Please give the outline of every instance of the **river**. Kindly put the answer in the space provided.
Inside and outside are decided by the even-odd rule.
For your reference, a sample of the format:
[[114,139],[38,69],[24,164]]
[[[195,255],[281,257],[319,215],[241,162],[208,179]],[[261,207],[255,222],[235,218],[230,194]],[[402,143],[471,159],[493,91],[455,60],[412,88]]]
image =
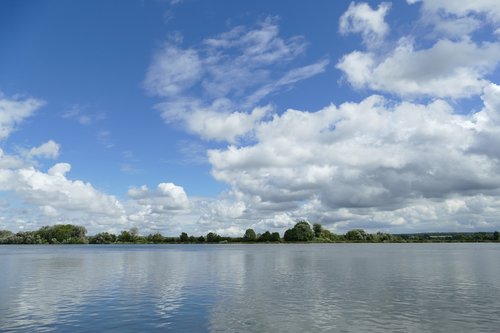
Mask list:
[[500,332],[500,244],[476,244],[288,244],[222,245],[122,245],[0,246],[0,332],[455,332]]

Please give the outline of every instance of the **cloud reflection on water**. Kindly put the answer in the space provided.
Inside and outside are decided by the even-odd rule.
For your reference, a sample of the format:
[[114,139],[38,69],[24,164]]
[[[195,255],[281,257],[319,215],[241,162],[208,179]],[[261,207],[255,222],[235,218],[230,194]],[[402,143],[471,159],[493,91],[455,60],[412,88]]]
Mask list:
[[0,246],[0,331],[18,332],[31,331],[86,332],[90,331],[149,332],[179,331],[194,332],[317,332],[456,331],[475,331],[494,332],[499,323],[500,267],[496,264],[500,249],[493,244],[337,244],[333,245],[248,245],[108,246]]

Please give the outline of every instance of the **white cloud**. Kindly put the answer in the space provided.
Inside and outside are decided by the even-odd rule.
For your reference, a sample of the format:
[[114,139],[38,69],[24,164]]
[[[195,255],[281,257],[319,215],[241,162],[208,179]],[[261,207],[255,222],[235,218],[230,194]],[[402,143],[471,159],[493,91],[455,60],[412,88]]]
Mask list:
[[287,86],[302,80],[312,77],[321,73],[325,71],[329,63],[329,59],[324,59],[314,63],[306,66],[295,68],[286,73],[280,78],[274,82],[264,85],[251,94],[247,99],[244,105],[253,105],[257,103],[261,100],[266,96],[279,89],[279,88]]
[[65,177],[66,173],[68,173],[71,169],[71,165],[67,163],[59,163],[57,164],[56,164],[47,171],[48,175],[52,176]]
[[154,57],[152,63],[148,69],[144,83],[147,90],[151,93],[163,97],[168,96],[177,95],[197,82],[201,75],[204,66],[196,50],[190,49],[184,49],[172,44],[166,44]]
[[440,17],[435,13],[429,13],[425,18],[426,22],[434,26],[434,34],[440,35],[451,38],[458,39],[467,39],[469,35],[481,27],[482,23],[478,18],[471,17],[449,18],[444,18]]
[[[414,209],[422,214],[422,206],[428,205],[430,210],[440,210],[429,215],[420,215],[421,219],[437,224],[444,215],[444,205],[449,210],[453,203],[450,199],[454,197],[467,201],[487,193],[500,193],[500,168],[497,157],[492,154],[471,151],[478,139],[487,129],[484,124],[492,121],[497,114],[489,114],[497,105],[497,86],[489,86],[485,91],[485,108],[474,115],[457,115],[450,104],[439,99],[427,105],[404,102],[395,105],[379,96],[372,96],[359,103],[345,103],[337,107],[333,105],[313,113],[291,110],[259,124],[255,130],[257,143],[246,146],[233,145],[225,149],[210,150],[208,154],[213,176],[218,180],[229,184],[240,200],[245,203],[245,214],[239,218],[253,217],[262,221],[262,226],[272,227],[274,219],[269,220],[269,216],[284,214],[292,220],[303,217],[331,225],[338,224],[339,229],[360,224],[381,228],[417,228],[417,212],[410,218],[407,214]],[[476,223],[482,219],[476,213],[470,223]],[[455,208],[453,218],[458,219],[461,211]],[[490,217],[487,223],[495,223]]]
[[232,142],[239,136],[243,135],[251,130],[257,122],[263,118],[269,112],[270,108],[266,107],[267,108],[255,108],[251,113],[233,112],[229,114],[219,113],[212,111],[207,112],[199,111],[195,111],[188,120],[188,128],[195,133],[199,133],[202,137],[207,139],[224,140]]
[[486,74],[492,71],[500,61],[500,43],[485,43],[477,45],[471,41],[460,41],[440,40],[428,49],[415,50],[413,42],[403,38],[397,47],[386,57],[379,58],[374,54],[355,51],[343,57],[337,64],[337,68],[343,71],[348,81],[356,88],[365,88],[392,93],[402,96],[420,96],[461,98],[479,95],[488,83],[484,78]]
[[54,217],[59,215],[58,211],[53,207],[49,205],[43,205],[45,206],[40,206],[40,209],[45,216],[50,217]]
[[5,169],[17,169],[21,168],[26,165],[26,162],[22,159],[18,157],[6,154],[4,152],[1,148],[0,150],[0,170]]
[[274,18],[268,18],[261,21],[253,28],[238,26],[226,32],[205,40],[199,45],[188,48],[182,48],[179,42],[168,44],[156,54],[152,63],[148,70],[144,84],[149,93],[165,98],[164,102],[156,106],[166,123],[180,123],[190,132],[201,135],[202,139],[234,142],[238,138],[250,132],[254,124],[264,116],[262,111],[268,108],[258,107],[262,100],[272,93],[323,72],[330,61],[325,59],[303,66],[295,66],[291,64],[305,49],[307,44],[301,36],[282,38],[279,33],[279,28]]
[[465,39],[490,37],[482,33],[482,37],[477,36],[473,36],[473,33],[481,29],[488,30],[492,28],[494,32],[500,23],[500,12],[497,0],[482,0],[478,1],[456,0],[452,1],[440,0],[407,0],[408,4],[421,3],[421,17],[418,23],[431,28],[430,37],[440,36],[451,39]]
[[485,15],[488,20],[494,23],[500,23],[500,7],[497,0],[478,0],[474,1],[462,0],[455,0],[451,1],[447,0],[407,0],[407,2],[411,4],[419,2],[422,2],[424,11],[434,13],[444,12],[448,14],[452,14],[458,17],[464,17],[471,14],[480,14]]
[[114,217],[121,216],[124,212],[123,205],[113,196],[107,195],[95,189],[91,184],[78,180],[71,180],[66,178],[65,174],[70,171],[71,167],[68,163],[59,163],[50,168],[47,174],[30,167],[21,169],[15,171],[16,182],[12,189],[24,200],[39,206],[50,206],[54,208],[70,211],[78,211],[86,213]]
[[[71,165],[67,163],[57,163],[46,172],[39,170],[32,165],[34,158],[42,158],[53,159],[58,157],[60,145],[50,140],[40,146],[21,150],[19,156],[9,155],[0,148],[0,191],[9,192],[4,196],[9,199],[14,195],[22,204],[23,218],[17,218],[11,209],[6,216],[11,216],[6,226],[13,230],[25,228],[32,230],[47,224],[62,223],[72,223],[90,226],[90,229],[109,228],[111,224],[119,225],[125,221],[125,210],[119,201],[113,196],[105,194],[94,188],[91,184],[78,180],[67,179],[66,174],[71,170]],[[6,138],[20,122],[32,115],[44,103],[34,98],[19,98],[9,99],[1,98],[0,103],[0,123],[2,139]]]
[[366,3],[359,3],[351,2],[347,11],[340,17],[339,24],[339,30],[342,34],[355,33],[360,33],[362,36],[364,44],[370,47],[377,46],[389,32],[389,26],[385,21],[385,17],[390,9],[392,4],[385,2],[381,3],[375,11]]
[[46,103],[42,101],[31,97],[26,98],[15,96],[13,98],[9,98],[0,93],[0,140],[6,139],[19,123],[20,123],[25,119],[31,116]]
[[233,237],[240,237],[245,234],[245,230],[246,230],[244,226],[240,226],[232,225],[230,226],[229,226],[217,229],[215,231],[216,234],[221,235]]
[[500,85],[493,84],[489,84],[484,90],[484,92],[481,98],[482,98],[484,104],[484,108],[482,112],[478,116],[484,113],[487,115],[486,122],[488,125],[496,127],[500,124]]
[[185,210],[190,207],[190,202],[183,188],[172,183],[160,183],[155,191],[151,191],[144,185],[139,188],[131,188],[128,192],[128,196],[136,201],[140,206],[147,206],[155,212],[160,213],[164,212],[173,213],[174,211]]
[[59,155],[59,153],[60,145],[52,140],[49,140],[49,141],[43,144],[38,147],[31,148],[28,153],[28,157],[33,158],[37,158],[56,159]]
[[373,71],[376,66],[375,60],[375,56],[371,53],[362,52],[358,51],[354,51],[346,55],[337,63],[336,67],[344,72],[349,83],[355,88],[359,89],[364,87],[370,83],[373,79]]
[[187,232],[191,233],[195,232],[199,235],[207,232],[206,228],[199,229],[199,225],[197,222],[199,218],[197,201],[188,197],[183,188],[172,183],[160,183],[155,190],[151,190],[145,185],[137,188],[135,187],[130,188],[127,193],[129,199],[126,203],[127,209],[127,218],[129,223],[140,228],[140,230],[149,233],[160,232],[166,235],[178,235],[182,232]]
[[207,223],[211,224],[214,222],[227,222],[229,221],[234,222],[235,219],[242,217],[246,210],[246,206],[244,202],[238,201],[231,201],[224,199],[218,198],[220,199],[215,200],[198,202],[198,209],[200,209],[200,218],[206,225]]

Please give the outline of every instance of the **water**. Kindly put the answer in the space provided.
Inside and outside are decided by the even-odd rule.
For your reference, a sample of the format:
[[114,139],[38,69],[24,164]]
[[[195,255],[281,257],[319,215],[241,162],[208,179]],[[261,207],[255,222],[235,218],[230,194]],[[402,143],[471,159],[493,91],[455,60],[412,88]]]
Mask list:
[[34,246],[0,246],[0,332],[500,332],[500,244],[336,244],[298,245],[182,245]]

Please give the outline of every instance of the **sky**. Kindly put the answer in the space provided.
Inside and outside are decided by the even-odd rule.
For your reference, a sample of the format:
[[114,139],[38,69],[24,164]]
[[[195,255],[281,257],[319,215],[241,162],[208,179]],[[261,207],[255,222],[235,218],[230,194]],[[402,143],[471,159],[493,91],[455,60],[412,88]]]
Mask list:
[[241,236],[247,228],[282,232],[304,218],[339,234],[358,227],[373,232],[500,231],[500,7],[497,0],[412,0],[388,2],[311,1],[277,1],[127,0],[25,1],[5,0],[0,3],[0,228],[13,231],[34,230],[46,225],[69,223],[85,226],[89,233],[116,232],[136,226],[143,235],[157,232],[174,236],[184,232],[200,236],[212,231],[222,235]]

